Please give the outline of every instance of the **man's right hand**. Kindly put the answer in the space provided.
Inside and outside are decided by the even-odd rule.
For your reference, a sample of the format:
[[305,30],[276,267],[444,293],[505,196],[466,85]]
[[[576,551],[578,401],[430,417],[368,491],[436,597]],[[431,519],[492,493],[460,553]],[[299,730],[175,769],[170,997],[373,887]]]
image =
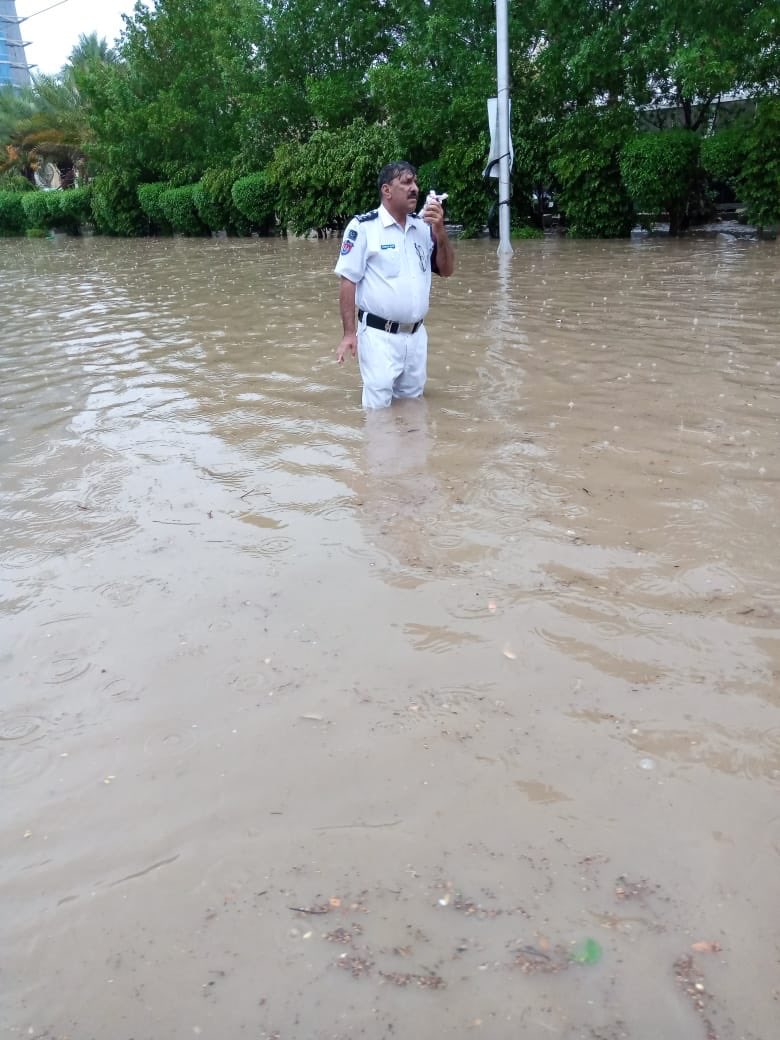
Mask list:
[[355,332],[344,334],[336,352],[337,362],[342,365],[348,352],[354,358],[357,352],[357,336]]

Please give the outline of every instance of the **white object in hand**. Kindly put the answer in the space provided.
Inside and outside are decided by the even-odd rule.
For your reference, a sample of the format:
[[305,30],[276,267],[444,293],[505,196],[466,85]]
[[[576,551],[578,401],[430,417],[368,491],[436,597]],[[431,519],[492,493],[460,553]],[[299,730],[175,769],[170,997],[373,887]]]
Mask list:
[[436,202],[440,204],[448,198],[448,193],[438,194],[431,189],[426,198],[424,206],[418,215],[422,216],[428,204],[432,202]]

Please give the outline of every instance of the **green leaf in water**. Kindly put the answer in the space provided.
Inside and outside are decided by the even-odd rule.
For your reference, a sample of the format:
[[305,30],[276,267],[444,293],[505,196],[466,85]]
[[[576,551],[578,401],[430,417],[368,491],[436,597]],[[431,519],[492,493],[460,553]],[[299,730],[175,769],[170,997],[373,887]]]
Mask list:
[[576,962],[581,964],[592,965],[597,963],[601,960],[603,952],[602,948],[598,942],[591,938],[587,938],[575,948],[572,954],[572,959]]

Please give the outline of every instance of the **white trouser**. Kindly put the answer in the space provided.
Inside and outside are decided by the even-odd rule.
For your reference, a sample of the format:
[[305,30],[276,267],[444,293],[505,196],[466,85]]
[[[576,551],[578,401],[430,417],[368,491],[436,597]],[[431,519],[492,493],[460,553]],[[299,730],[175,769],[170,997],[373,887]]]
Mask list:
[[426,380],[427,352],[427,333],[424,325],[420,325],[416,332],[411,334],[400,332],[393,334],[369,327],[362,323],[358,331],[358,358],[363,385],[362,404],[365,409],[375,409],[389,406],[394,398],[416,398],[422,396]]

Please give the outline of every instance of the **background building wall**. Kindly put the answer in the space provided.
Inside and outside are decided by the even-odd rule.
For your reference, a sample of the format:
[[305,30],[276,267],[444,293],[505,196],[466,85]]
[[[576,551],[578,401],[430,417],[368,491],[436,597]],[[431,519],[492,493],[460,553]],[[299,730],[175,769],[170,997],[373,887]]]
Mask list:
[[17,17],[15,0],[0,0],[0,86],[11,84],[15,86],[27,86],[31,83],[30,74]]

